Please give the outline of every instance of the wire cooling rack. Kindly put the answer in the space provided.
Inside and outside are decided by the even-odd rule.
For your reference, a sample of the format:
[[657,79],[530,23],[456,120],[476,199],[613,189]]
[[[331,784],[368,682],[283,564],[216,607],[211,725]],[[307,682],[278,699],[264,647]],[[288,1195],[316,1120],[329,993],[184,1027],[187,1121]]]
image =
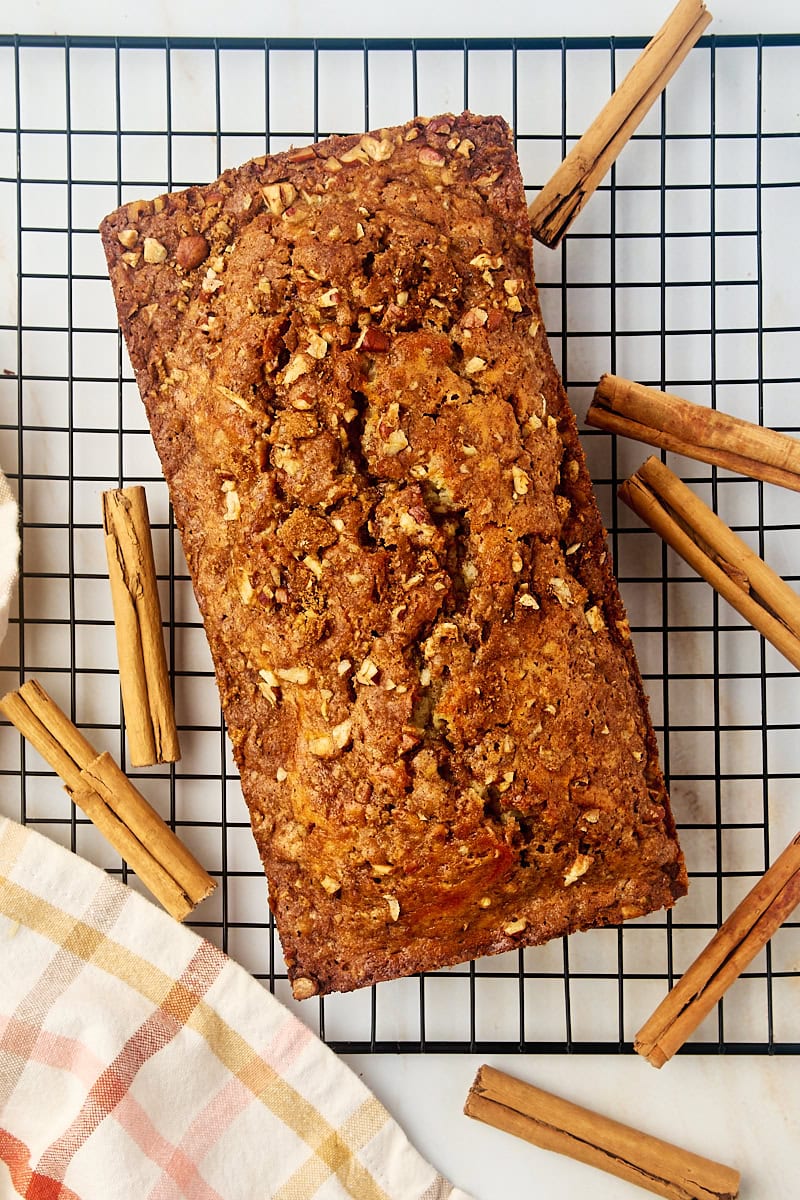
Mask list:
[[[261,41],[0,37],[0,461],[22,501],[23,553],[17,612],[0,653],[0,683],[5,691],[37,676],[97,746],[127,763],[98,497],[105,487],[144,482],[148,494],[183,757],[178,765],[130,773],[221,884],[196,915],[195,928],[230,952],[337,1049],[352,1051],[628,1051],[636,1028],[798,827],[800,684],[796,672],[616,501],[616,486],[647,454],[644,447],[585,430],[584,441],[631,621],[692,881],[690,893],[671,913],[347,995],[294,1004],[266,901],[266,889],[222,725],[209,657],[163,483],[116,320],[96,226],[102,216],[126,200],[212,179],[220,170],[268,150],[463,107],[504,114],[513,126],[526,183],[533,195],[605,100],[644,44],[635,39],[449,41]],[[797,433],[800,278],[796,215],[800,206],[800,37],[702,38],[557,252],[537,249],[536,264],[547,328],[580,420],[599,374],[610,370]],[[798,1052],[800,1046],[800,922],[785,925],[686,1046],[688,1052]],[[72,805],[45,763],[7,726],[0,726],[0,811],[34,826],[137,887],[138,882]],[[786,579],[798,581],[800,496],[680,459],[670,463]]]

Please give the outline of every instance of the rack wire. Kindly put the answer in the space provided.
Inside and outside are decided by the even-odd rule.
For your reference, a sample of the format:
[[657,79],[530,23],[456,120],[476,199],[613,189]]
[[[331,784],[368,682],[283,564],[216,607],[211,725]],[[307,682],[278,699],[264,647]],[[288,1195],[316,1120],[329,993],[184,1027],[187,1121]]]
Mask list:
[[[127,764],[98,495],[106,487],[143,482],[148,492],[183,758],[177,765],[135,772],[137,784],[222,884],[198,912],[194,927],[236,957],[339,1051],[626,1052],[640,1023],[798,827],[800,684],[796,673],[616,501],[616,484],[646,456],[642,447],[587,429],[583,436],[651,704],[693,886],[674,911],[448,970],[294,1005],[266,900],[266,889],[222,725],[211,664],[163,483],[116,321],[96,227],[101,217],[126,200],[206,181],[248,157],[324,136],[400,123],[419,111],[499,111],[512,123],[527,187],[536,192],[644,45],[639,39],[235,40],[0,36],[0,461],[21,501],[23,544],[18,609],[0,654],[0,685],[5,691],[36,675],[97,745]],[[537,276],[550,339],[580,420],[599,374],[611,370],[795,433],[800,262],[793,237],[800,187],[800,36],[703,37],[558,251],[537,250]],[[800,1052],[800,922],[789,921],[685,1047],[687,1053]],[[0,812],[33,825],[138,888],[139,883],[73,807],[44,762],[6,725],[0,725]],[[800,496],[667,455],[674,468],[788,580],[797,582]]]

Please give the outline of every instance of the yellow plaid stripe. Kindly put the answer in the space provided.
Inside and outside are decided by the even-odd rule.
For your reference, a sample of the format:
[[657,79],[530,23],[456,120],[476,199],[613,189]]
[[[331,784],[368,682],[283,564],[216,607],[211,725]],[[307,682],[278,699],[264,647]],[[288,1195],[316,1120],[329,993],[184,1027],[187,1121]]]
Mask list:
[[[331,1169],[338,1177],[343,1186],[351,1190],[350,1176],[354,1160],[352,1156],[342,1153],[342,1144],[337,1145],[328,1137],[323,1145],[317,1148],[315,1156],[308,1159],[274,1195],[273,1200],[309,1200],[325,1181],[326,1176],[322,1172],[322,1163],[331,1164]],[[374,1097],[370,1097],[344,1122],[339,1131],[340,1140],[350,1146],[360,1148],[367,1144],[382,1128],[386,1119],[385,1110]]]
[[[281,1188],[280,1200],[307,1200],[312,1175],[319,1171],[317,1189],[327,1176],[335,1174],[354,1200],[389,1200],[385,1192],[355,1155],[383,1127],[389,1116],[375,1099],[366,1102],[338,1130],[331,1126],[318,1110],[267,1064],[241,1035],[228,1025],[203,999],[192,1010],[186,1024],[200,1034],[214,1054],[251,1094],[309,1146],[314,1156]],[[170,998],[170,1008],[179,1018],[184,1005],[176,995],[176,981],[140,956],[0,874],[0,908],[7,916],[63,947],[131,987],[159,1008]],[[7,846],[3,857],[6,867],[13,849]]]

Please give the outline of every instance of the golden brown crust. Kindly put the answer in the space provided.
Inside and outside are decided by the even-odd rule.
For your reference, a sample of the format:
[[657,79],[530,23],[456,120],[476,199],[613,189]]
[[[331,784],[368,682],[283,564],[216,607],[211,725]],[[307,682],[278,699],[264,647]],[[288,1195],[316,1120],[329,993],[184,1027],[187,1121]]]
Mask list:
[[122,207],[101,228],[121,322],[167,480],[215,663],[220,693],[296,996],[342,990],[646,913],[684,894],[686,879],[633,650],[574,421],[549,353],[535,289],[522,181],[506,124],[466,113],[348,138],[246,164],[210,186]]

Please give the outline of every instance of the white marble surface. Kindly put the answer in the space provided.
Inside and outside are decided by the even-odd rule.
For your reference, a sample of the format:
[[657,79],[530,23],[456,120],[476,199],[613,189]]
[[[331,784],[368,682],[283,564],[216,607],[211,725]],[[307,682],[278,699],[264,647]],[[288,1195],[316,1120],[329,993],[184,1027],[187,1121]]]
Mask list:
[[[480,0],[405,0],[401,3],[387,3],[383,0],[265,0],[256,4],[249,0],[194,0],[117,0],[111,4],[96,0],[75,0],[69,5],[60,0],[34,0],[18,11],[20,26],[15,32],[205,36],[335,37],[340,36],[476,36],[650,35],[673,6],[663,0],[569,0],[557,5],[545,0],[506,0],[501,4]],[[715,0],[707,5],[714,15],[715,33],[791,32],[798,26],[796,0],[763,0],[755,6],[750,0]]]
[[[800,1075],[796,1059],[681,1057],[657,1073],[637,1058],[579,1056],[494,1057],[494,1065],[703,1154],[738,1166],[743,1174],[743,1200],[795,1200],[800,1190],[796,1175],[800,1136]],[[66,33],[295,36],[365,36],[647,34],[663,19],[669,5],[635,0],[570,0],[560,5],[529,0],[507,0],[502,6],[474,0],[404,0],[403,4],[365,3],[331,4],[329,0],[286,0],[253,5],[252,0],[194,0],[193,4],[152,0],[112,4],[83,0],[65,6],[60,0],[39,0],[13,12],[21,33]],[[638,1189],[468,1122],[460,1113],[470,1083],[481,1060],[471,1056],[352,1056],[348,1060],[404,1125],[423,1153],[478,1200],[504,1200],[512,1196],[592,1196],[594,1200],[619,1200],[641,1194]],[[797,28],[797,0],[711,0],[716,19],[712,30],[720,33],[788,31]],[[3,23],[8,27],[13,13],[6,7]]]
[[[798,1193],[797,1165],[800,1142],[800,1074],[796,1060],[756,1060],[744,1058],[677,1058],[659,1072],[640,1059],[602,1056],[497,1056],[488,1061],[499,1069],[701,1155],[742,1171],[741,1200],[796,1200]],[[567,1160],[470,1120],[460,1110],[482,1059],[475,1056],[394,1057],[349,1055],[346,1059],[396,1116],[422,1152],[450,1178],[479,1200],[507,1200],[524,1197],[570,1200],[579,1196],[599,1200],[632,1200],[643,1195],[642,1189],[579,1163]]]

